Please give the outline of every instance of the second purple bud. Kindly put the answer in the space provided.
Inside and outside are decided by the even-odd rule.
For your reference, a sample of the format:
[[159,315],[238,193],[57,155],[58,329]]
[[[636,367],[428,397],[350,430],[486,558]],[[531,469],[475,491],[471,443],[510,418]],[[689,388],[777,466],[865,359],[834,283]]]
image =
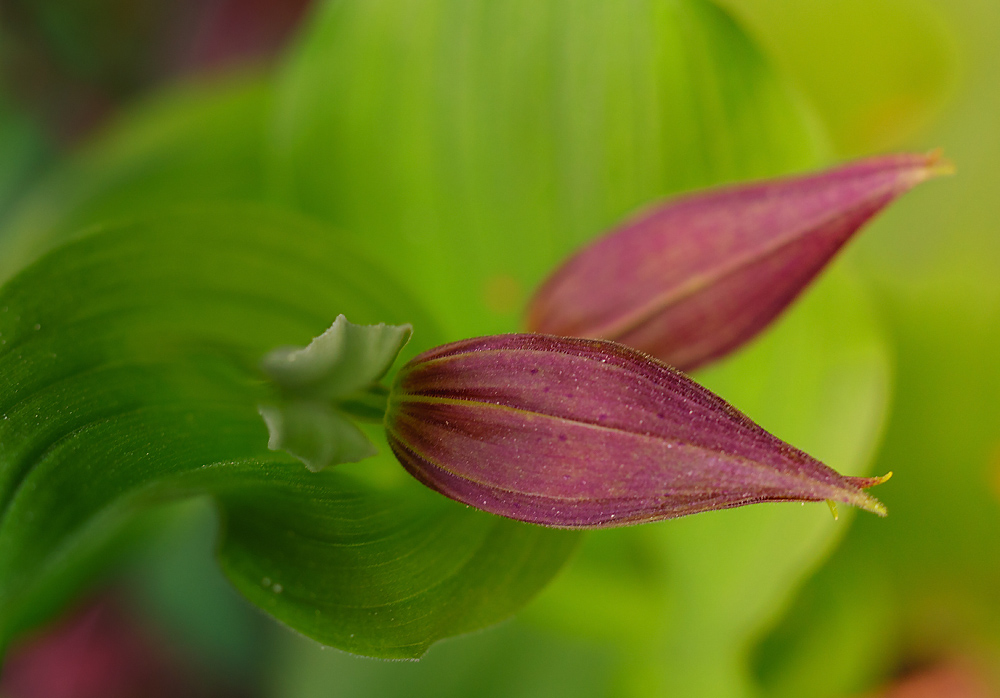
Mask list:
[[879,211],[913,186],[947,169],[935,155],[895,155],[864,160],[813,175],[780,179],[697,193],[665,203],[584,247],[548,278],[529,305],[527,323],[529,331],[564,336],[610,339],[644,351],[682,370],[692,370],[739,347],[763,329],[797,297],[850,238]]

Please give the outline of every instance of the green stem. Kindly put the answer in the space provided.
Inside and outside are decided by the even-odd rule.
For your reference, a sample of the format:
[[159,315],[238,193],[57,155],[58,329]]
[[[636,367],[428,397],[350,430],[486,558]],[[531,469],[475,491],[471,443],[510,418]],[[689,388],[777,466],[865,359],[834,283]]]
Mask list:
[[389,389],[380,384],[374,384],[364,391],[360,391],[344,399],[338,400],[335,404],[337,409],[352,417],[362,421],[377,423],[381,423],[387,408]]

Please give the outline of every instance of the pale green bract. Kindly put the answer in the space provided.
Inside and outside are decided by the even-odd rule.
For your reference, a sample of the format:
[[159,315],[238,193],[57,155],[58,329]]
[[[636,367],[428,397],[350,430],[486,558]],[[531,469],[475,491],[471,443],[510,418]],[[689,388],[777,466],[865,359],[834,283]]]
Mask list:
[[269,431],[268,448],[273,451],[283,450],[301,460],[310,471],[317,472],[330,465],[358,462],[376,455],[378,451],[359,428],[348,418],[328,404],[318,400],[294,400],[281,404],[261,404],[258,409]]
[[348,322],[344,315],[339,315],[331,327],[304,347],[284,347],[271,351],[262,360],[262,369],[282,391],[294,396],[311,397],[335,401],[346,399],[378,382],[388,371],[413,332],[410,324],[394,326],[383,323],[376,325],[356,325]]

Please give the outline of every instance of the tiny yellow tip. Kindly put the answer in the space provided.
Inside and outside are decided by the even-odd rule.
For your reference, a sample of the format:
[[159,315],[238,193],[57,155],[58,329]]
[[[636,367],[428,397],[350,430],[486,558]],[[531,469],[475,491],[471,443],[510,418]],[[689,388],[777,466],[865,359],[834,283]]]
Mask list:
[[835,521],[839,520],[839,515],[837,505],[835,501],[831,499],[827,499],[826,502],[827,503]]
[[874,482],[872,486],[880,485],[886,482],[891,479],[893,475],[893,471],[889,471],[884,475],[876,478],[876,482]]
[[926,159],[925,172],[927,177],[953,175],[956,173],[956,168],[953,162],[943,157],[943,149],[937,148],[925,154]]

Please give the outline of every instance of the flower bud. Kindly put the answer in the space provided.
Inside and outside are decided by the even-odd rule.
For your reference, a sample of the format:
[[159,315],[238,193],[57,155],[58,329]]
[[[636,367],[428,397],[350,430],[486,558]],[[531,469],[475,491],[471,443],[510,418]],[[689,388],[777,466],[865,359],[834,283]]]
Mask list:
[[528,330],[555,335],[610,339],[632,346],[686,371],[726,354],[752,338],[788,306],[848,240],[868,220],[897,197],[920,182],[947,169],[935,155],[900,155],[868,159],[814,175],[780,179],[704,192],[676,199],[656,208],[590,244],[568,260],[541,286],[528,308]]
[[762,429],[719,397],[663,363],[618,343],[528,334],[476,338],[442,346],[418,356],[401,369],[391,391],[386,419],[387,441],[404,467],[425,485],[453,499],[501,516],[555,527],[580,528],[620,526],[767,501],[841,501],[884,515],[884,506],[862,490],[883,479],[845,477]]

